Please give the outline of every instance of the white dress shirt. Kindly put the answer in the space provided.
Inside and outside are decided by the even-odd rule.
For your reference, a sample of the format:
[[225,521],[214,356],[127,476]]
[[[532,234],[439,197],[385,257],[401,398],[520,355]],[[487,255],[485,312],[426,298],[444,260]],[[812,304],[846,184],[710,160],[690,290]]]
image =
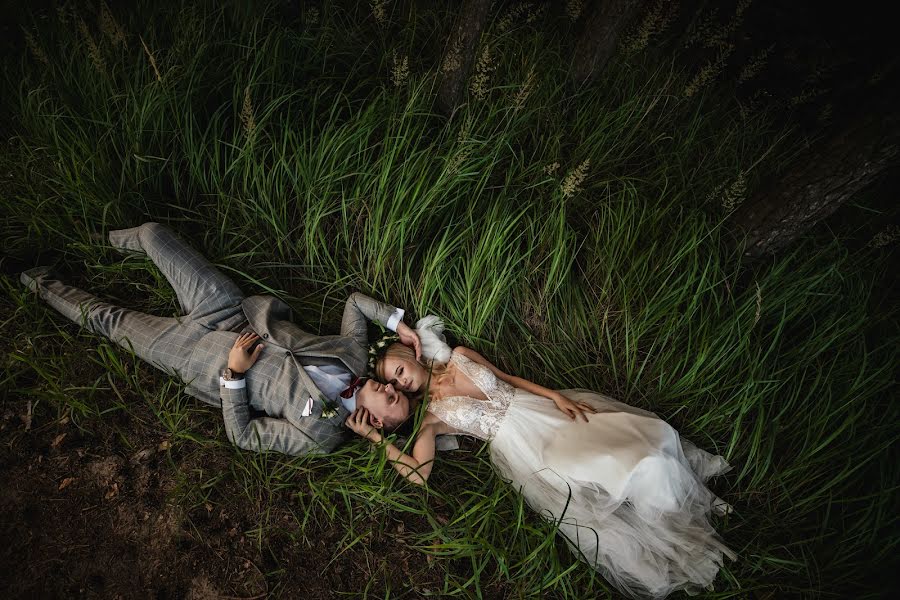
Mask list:
[[[341,367],[330,365],[317,366],[309,365],[303,365],[304,369],[317,387],[328,400],[333,401],[340,399],[345,408],[351,412],[357,407],[355,397],[345,398],[340,397],[340,393],[349,387],[353,375]],[[396,332],[397,327],[402,320],[405,313],[404,309],[397,308],[392,314],[385,325],[389,329]]]

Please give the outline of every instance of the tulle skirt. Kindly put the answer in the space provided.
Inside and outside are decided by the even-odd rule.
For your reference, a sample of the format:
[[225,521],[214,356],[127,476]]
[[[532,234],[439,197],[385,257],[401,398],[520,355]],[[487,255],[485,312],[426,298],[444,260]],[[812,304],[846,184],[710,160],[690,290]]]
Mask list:
[[561,390],[566,397],[592,405],[600,412],[589,416],[589,422],[571,420],[548,399],[518,389],[489,448],[496,469],[519,490],[533,509],[559,523],[559,530],[573,551],[623,593],[634,598],[661,598],[678,589],[693,595],[711,586],[725,555],[734,560],[735,554],[727,548],[708,521],[710,511],[722,514],[732,509],[703,485],[710,476],[726,472],[731,466],[720,456],[712,455],[681,439],[677,431],[653,414],[587,390]]

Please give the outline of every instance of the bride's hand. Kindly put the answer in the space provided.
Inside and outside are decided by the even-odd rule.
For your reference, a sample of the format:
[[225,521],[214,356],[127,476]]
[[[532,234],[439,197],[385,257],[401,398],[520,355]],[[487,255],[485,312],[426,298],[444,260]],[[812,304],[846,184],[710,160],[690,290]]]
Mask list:
[[585,413],[596,413],[596,410],[588,404],[583,402],[575,402],[561,394],[556,394],[551,398],[559,409],[574,420],[580,415],[586,423],[589,419]]
[[374,443],[381,443],[382,437],[375,426],[370,423],[369,412],[365,407],[358,407],[346,418],[345,425],[358,435],[365,438]]

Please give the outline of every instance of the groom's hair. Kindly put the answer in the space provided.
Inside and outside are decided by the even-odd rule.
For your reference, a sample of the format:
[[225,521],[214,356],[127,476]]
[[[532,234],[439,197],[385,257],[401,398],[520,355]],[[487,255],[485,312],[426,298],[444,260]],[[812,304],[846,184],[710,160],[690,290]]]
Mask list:
[[415,415],[411,413],[407,419],[400,423],[390,428],[385,423],[385,432],[392,434],[396,434],[404,438],[409,438],[413,433],[414,429]]
[[412,430],[413,415],[411,414],[408,418],[403,421],[397,422],[391,422],[385,419],[383,421],[383,430],[389,434],[397,433],[404,435],[403,431],[407,431],[411,432]]

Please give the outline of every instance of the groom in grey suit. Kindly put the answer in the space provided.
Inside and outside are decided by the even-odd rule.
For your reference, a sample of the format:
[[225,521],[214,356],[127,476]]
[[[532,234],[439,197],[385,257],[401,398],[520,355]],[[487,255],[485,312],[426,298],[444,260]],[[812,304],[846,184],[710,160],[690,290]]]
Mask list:
[[[371,379],[363,381],[368,359],[367,321],[378,321],[399,334],[401,339],[419,349],[419,336],[402,321],[404,311],[354,292],[345,305],[340,335],[319,336],[306,332],[291,321],[290,307],[273,296],[244,296],[234,283],[162,224],[147,223],[135,228],[111,231],[108,240],[118,249],[146,254],[159,268],[176,291],[183,317],[159,317],[109,304],[84,291],[53,279],[43,266],[22,273],[21,281],[66,317],[117,342],[151,364],[186,381],[188,394],[222,409],[227,438],[242,448],[259,451],[272,450],[291,455],[330,452],[353,434],[343,425],[349,413],[360,406],[368,409],[374,426],[392,428],[406,420],[410,411],[409,399],[400,391]],[[251,408],[266,415],[253,419]],[[249,369],[242,373],[235,366]]]

